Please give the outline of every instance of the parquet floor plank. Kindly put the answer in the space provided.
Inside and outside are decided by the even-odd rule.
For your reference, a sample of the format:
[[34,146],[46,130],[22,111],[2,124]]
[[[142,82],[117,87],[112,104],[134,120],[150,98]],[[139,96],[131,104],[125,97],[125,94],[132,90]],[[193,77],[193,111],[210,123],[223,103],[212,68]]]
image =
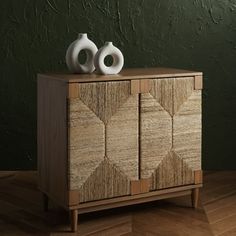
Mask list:
[[212,235],[231,236],[236,236],[236,172],[206,172],[204,176],[204,187],[201,191],[201,200],[202,204],[197,210],[191,209],[191,203],[190,196],[182,197],[169,200],[165,200],[105,211],[79,215],[79,230],[76,234],[70,232],[68,213],[50,201],[50,208],[49,212],[43,212],[42,197],[37,187],[37,173],[33,171],[26,171],[18,172],[0,172],[0,236],[11,235],[23,235],[78,236],[123,236],[186,236],[208,236]]
[[215,236],[231,236],[236,235],[236,171],[227,171],[229,172],[222,171],[218,171],[205,176],[206,183],[202,191],[202,202],[212,230]]

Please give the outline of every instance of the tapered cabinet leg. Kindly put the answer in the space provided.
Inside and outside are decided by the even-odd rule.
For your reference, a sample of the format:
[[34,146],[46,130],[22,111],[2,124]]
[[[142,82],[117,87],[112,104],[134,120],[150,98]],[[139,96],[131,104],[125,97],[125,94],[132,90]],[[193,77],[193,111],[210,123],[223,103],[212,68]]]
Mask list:
[[78,227],[77,228],[78,222],[78,211],[76,208],[75,210],[71,210],[71,230],[72,232],[76,232]]
[[43,194],[43,205],[44,211],[46,211],[47,213],[48,209],[49,199],[47,195],[44,193]]
[[196,188],[192,190],[191,198],[192,200],[192,206],[193,208],[197,208],[198,207],[199,199],[199,188]]

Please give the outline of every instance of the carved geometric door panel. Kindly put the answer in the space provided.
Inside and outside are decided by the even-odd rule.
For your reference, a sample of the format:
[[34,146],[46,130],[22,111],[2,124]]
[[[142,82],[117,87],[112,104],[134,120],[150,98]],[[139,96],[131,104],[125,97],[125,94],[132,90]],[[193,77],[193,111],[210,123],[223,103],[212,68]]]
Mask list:
[[69,190],[79,190],[80,202],[86,202],[96,200],[128,195],[130,194],[130,181],[138,179],[138,116],[138,95],[130,95],[130,81],[120,81],[116,82],[107,82],[79,83],[78,87],[79,98],[70,98],[68,104],[69,109],[68,114],[69,130],[68,134],[69,146]]
[[155,79],[150,81],[151,88],[149,93],[141,94],[140,115],[140,162],[141,178],[151,178],[151,188],[152,190],[190,184],[194,184],[194,171],[201,169],[201,90],[194,90],[194,77],[187,78]]

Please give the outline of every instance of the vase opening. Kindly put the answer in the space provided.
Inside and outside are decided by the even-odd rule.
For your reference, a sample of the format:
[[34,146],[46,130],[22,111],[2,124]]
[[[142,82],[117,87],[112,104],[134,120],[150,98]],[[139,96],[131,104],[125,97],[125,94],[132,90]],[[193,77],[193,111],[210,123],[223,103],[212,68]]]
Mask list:
[[111,55],[108,55],[104,58],[104,62],[105,66],[110,67],[113,65],[114,60],[112,56]]
[[85,64],[87,59],[87,55],[86,50],[84,50],[84,49],[80,51],[78,55],[78,62],[82,65],[84,65]]

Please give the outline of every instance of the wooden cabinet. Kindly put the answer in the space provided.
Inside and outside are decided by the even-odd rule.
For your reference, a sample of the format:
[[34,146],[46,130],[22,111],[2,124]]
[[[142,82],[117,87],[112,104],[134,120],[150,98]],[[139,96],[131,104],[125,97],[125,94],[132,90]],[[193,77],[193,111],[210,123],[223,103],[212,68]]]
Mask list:
[[77,230],[77,214],[150,201],[188,194],[192,194],[193,207],[197,205],[199,188],[202,184],[201,161],[201,103],[202,73],[172,69],[160,68],[152,68],[148,69],[125,69],[121,74],[112,76],[93,75],[74,75],[50,74],[38,76],[38,158],[39,186],[44,194],[46,208],[48,197],[72,212],[72,229]]

